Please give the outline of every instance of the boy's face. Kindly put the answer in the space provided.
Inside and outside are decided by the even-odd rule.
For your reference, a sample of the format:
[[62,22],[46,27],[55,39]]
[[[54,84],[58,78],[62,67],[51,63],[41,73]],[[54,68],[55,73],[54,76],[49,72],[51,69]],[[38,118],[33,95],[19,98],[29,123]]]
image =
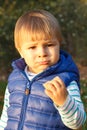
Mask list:
[[44,41],[40,40],[42,41],[37,42],[39,41],[32,42],[34,41],[30,41],[21,43],[22,44],[20,52],[21,56],[25,59],[25,61],[29,68],[29,71],[35,73],[39,73],[45,70],[50,66],[54,65],[59,59],[59,42],[57,40],[49,41],[50,40],[46,41]]

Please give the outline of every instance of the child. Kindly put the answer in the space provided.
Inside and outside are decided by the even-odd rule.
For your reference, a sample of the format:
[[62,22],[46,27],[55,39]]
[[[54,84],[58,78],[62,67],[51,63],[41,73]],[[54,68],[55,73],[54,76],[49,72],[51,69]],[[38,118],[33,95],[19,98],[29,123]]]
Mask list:
[[33,11],[29,11],[19,18],[16,24],[14,34],[15,46],[21,56],[21,58],[17,60],[12,63],[13,70],[9,77],[5,95],[5,101],[3,110],[0,122],[0,130],[66,130],[77,129],[81,127],[84,123],[86,119],[86,115],[84,109],[83,104],[81,100],[80,94],[79,79],[79,75],[78,70],[70,55],[64,51],[60,50],[60,46],[63,41],[62,35],[60,29],[57,19],[53,15],[48,12],[44,10],[35,10]]

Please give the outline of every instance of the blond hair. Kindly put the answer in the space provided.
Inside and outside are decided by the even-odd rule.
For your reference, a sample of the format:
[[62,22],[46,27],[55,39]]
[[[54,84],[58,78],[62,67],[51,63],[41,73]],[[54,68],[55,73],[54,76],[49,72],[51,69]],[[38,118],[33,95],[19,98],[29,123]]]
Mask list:
[[24,41],[33,40],[31,41],[47,40],[51,40],[56,38],[59,42],[62,42],[63,39],[62,36],[59,25],[57,20],[52,14],[47,11],[43,10],[32,10],[34,11],[29,11],[20,17],[17,22],[15,27],[14,36],[15,46],[17,49],[21,47],[21,43]]

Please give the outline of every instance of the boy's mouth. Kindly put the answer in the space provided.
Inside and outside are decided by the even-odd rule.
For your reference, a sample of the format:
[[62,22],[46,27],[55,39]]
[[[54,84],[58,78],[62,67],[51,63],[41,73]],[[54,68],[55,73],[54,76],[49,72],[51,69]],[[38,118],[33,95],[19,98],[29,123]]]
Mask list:
[[41,61],[37,63],[40,65],[48,65],[49,63],[49,61]]

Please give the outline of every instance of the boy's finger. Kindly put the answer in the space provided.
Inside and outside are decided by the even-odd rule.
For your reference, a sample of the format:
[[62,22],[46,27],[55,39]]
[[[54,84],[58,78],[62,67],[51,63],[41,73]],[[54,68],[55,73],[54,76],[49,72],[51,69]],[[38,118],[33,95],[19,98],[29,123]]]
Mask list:
[[61,86],[65,86],[64,82],[60,79],[61,78],[57,76],[57,77],[54,78],[54,80],[58,82],[60,85]]
[[42,85],[46,88],[45,89],[52,91],[56,91],[56,89],[54,85],[55,84],[50,83],[52,82],[50,81]]
[[48,88],[49,84],[49,81],[45,83],[42,85],[46,88]]

